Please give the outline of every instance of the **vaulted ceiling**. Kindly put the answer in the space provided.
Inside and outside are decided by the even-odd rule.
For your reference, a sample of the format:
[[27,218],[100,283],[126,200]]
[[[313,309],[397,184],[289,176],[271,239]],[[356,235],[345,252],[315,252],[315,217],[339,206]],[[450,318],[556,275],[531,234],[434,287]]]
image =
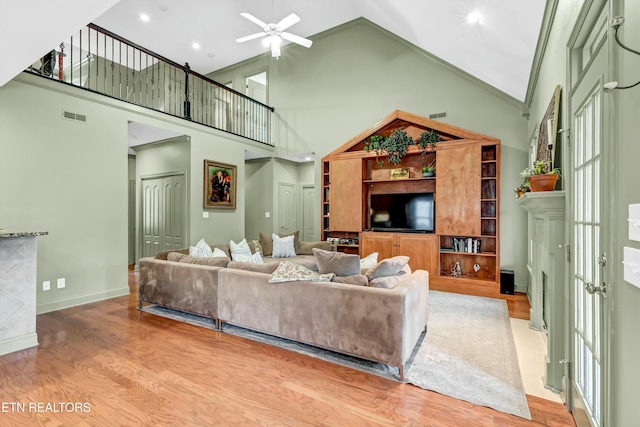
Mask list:
[[[0,66],[0,86],[87,23],[93,22],[133,42],[179,63],[188,62],[195,71],[206,74],[268,51],[258,39],[240,44],[235,39],[260,31],[259,27],[239,15],[247,11],[267,23],[277,22],[291,13],[296,13],[302,20],[286,30],[296,35],[313,39],[314,35],[359,17],[363,17],[491,85],[520,101],[524,100],[545,6],[545,0],[242,0],[79,0],[3,0],[0,5],[0,35],[5,41],[0,47],[2,58],[15,57],[18,44],[20,53],[16,70]],[[467,19],[471,12],[478,12],[479,21],[471,24]],[[148,21],[141,20],[141,14],[147,14]],[[198,42],[199,50],[192,47]]]

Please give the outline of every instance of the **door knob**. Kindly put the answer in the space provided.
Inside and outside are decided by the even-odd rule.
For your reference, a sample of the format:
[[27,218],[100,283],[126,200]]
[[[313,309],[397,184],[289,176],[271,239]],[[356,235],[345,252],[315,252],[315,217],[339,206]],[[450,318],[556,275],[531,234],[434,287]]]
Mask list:
[[605,284],[604,282],[602,286],[597,286],[590,282],[585,283],[585,290],[591,295],[597,293],[601,295],[606,295],[606,282]]

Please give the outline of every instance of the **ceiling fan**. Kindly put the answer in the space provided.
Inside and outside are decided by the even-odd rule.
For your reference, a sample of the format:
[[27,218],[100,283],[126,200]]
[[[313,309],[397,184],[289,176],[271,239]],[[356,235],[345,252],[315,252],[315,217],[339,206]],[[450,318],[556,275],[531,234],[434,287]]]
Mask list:
[[272,23],[266,24],[259,19],[248,13],[241,13],[242,16],[258,25],[262,27],[263,31],[240,38],[235,41],[241,43],[261,37],[270,36],[267,40],[270,44],[271,48],[272,56],[276,58],[280,57],[280,46],[283,39],[293,42],[308,48],[312,46],[312,41],[302,37],[284,31],[301,20],[296,14],[292,13],[277,23]]

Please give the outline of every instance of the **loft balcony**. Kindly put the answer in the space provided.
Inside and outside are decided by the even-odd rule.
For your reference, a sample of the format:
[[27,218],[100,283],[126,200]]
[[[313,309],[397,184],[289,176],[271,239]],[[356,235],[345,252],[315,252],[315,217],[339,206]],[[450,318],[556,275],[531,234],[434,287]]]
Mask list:
[[188,64],[182,65],[147,50],[92,23],[59,45],[58,49],[49,52],[25,71],[66,84],[187,120],[253,140],[274,147],[270,139],[271,116],[273,108],[191,70]]

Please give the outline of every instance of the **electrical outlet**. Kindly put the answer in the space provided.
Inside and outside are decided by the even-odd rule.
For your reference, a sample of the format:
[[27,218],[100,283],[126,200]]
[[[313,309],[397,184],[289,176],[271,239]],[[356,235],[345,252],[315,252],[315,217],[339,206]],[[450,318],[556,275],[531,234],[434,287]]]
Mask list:
[[66,284],[65,282],[65,278],[58,278],[57,281],[57,287],[58,289],[65,288]]
[[51,282],[49,281],[44,281],[43,284],[43,291],[47,291],[50,290],[51,284]]

